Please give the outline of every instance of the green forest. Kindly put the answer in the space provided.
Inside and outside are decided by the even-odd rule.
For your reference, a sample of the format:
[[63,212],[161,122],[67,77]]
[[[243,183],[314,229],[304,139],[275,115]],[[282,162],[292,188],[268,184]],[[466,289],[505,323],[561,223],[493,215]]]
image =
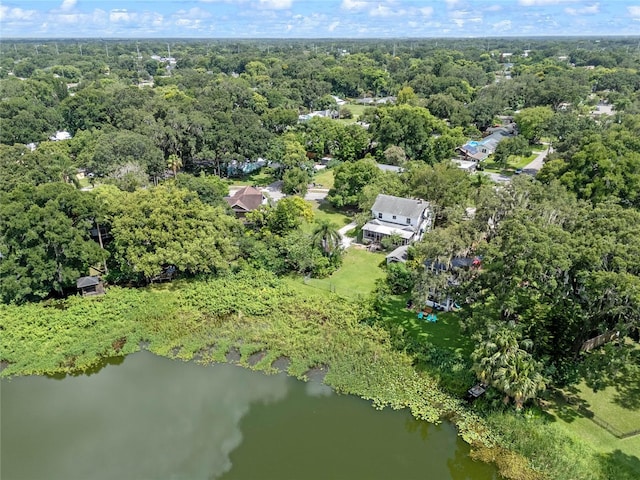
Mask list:
[[[271,373],[271,363],[282,355],[291,359],[289,374],[302,378],[311,367],[327,368],[326,382],[337,391],[371,399],[375,407],[409,408],[416,418],[453,421],[477,460],[495,463],[504,479],[631,479],[640,477],[640,53],[636,39],[549,39],[492,39],[490,50],[474,40],[156,41],[17,41],[0,45],[0,376],[85,372],[104,358],[145,349],[177,359],[221,363],[230,350],[239,350],[242,365]],[[380,194],[426,201],[433,213],[433,227],[407,249],[405,261],[389,264],[384,256],[404,243],[399,235],[386,236],[372,252],[361,233]],[[470,172],[458,167],[469,141],[475,145],[501,127],[513,132]],[[244,186],[260,187],[265,200],[240,215],[228,198]],[[105,296],[79,296],[78,278],[96,276],[107,286]],[[417,313],[445,300],[452,305],[432,326],[418,319]],[[474,402],[464,398],[474,384],[487,390]],[[266,351],[258,365],[249,365],[248,357]]]

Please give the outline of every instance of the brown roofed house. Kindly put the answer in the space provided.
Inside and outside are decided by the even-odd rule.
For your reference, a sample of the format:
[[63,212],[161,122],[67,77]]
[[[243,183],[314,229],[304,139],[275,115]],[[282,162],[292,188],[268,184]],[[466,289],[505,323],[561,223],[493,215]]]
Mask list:
[[235,213],[237,218],[241,218],[245,216],[245,214],[256,209],[262,204],[266,203],[266,198],[260,190],[250,186],[246,186],[234,193],[234,195],[225,198]]

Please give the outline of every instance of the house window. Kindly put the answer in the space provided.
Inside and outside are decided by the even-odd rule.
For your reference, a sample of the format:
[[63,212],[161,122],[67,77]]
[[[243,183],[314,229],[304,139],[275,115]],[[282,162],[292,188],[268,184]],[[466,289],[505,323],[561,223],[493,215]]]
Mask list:
[[382,219],[382,213],[378,213],[378,219]]
[[394,215],[391,217],[395,220],[396,219],[396,215]]
[[411,224],[411,220],[412,219],[408,218],[407,217],[406,222],[409,226]]

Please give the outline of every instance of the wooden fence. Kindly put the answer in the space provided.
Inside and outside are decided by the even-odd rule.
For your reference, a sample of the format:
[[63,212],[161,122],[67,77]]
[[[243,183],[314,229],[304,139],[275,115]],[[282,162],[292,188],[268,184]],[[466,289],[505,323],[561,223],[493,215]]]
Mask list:
[[580,348],[580,351],[589,351],[605,344],[620,337],[620,330],[613,330],[604,333],[598,336],[592,338],[584,342]]

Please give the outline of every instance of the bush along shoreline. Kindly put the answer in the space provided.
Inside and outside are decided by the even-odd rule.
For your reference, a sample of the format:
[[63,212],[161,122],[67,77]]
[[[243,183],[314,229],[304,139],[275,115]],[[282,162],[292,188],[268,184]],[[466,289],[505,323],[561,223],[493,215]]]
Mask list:
[[[545,445],[530,452],[530,442],[513,440],[513,431],[523,427],[518,419],[503,422],[495,416],[486,420],[461,400],[443,390],[434,376],[414,366],[415,360],[409,353],[398,349],[387,330],[373,322],[362,321],[374,317],[371,301],[350,302],[336,296],[327,302],[327,296],[294,290],[284,281],[265,271],[249,270],[219,278],[177,282],[145,289],[110,288],[106,296],[92,298],[72,297],[65,300],[15,306],[0,305],[0,359],[3,363],[2,377],[85,372],[107,357],[126,355],[140,350],[141,346],[158,355],[184,360],[193,360],[206,364],[227,361],[227,353],[238,350],[240,365],[269,373],[276,372],[272,362],[282,357],[289,359],[288,374],[303,379],[309,370],[319,368],[326,370],[325,383],[340,393],[357,395],[372,402],[375,408],[409,408],[414,417],[435,423],[446,419],[455,424],[461,437],[472,446],[472,458],[496,464],[503,478],[520,479],[559,478],[608,478],[586,470],[590,464],[566,477],[572,458],[557,458],[545,463]],[[550,436],[551,432],[541,432],[537,437]],[[528,429],[538,429],[534,421]]]

